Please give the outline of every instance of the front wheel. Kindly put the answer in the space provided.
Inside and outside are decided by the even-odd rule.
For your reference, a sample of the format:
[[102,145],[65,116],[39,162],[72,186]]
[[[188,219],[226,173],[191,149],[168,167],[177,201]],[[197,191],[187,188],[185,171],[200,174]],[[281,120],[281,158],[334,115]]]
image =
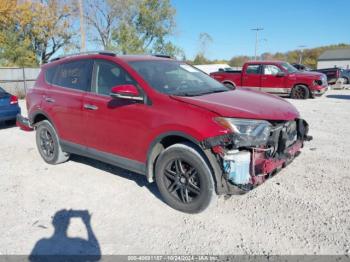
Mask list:
[[164,150],[159,157],[156,164],[156,170],[155,179],[160,192],[166,203],[173,208],[186,213],[199,213],[208,207],[214,195],[215,195],[214,184],[211,171],[203,157],[195,147],[190,144],[180,143],[171,146]]
[[62,151],[57,134],[53,126],[48,120],[45,120],[40,122],[37,126],[36,133],[36,141],[38,150],[40,154],[44,161],[50,164],[57,164],[62,163],[68,160],[70,155],[67,153]]
[[310,92],[307,86],[301,85],[297,85],[292,89],[291,94],[291,98],[296,99],[308,99],[310,96]]

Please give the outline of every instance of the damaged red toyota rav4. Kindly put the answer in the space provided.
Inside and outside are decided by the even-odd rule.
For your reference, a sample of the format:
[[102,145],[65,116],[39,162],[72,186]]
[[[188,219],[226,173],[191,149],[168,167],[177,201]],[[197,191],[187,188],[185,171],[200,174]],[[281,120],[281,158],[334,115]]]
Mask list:
[[165,202],[174,208],[184,212],[196,213],[205,209],[216,195],[240,194],[253,189],[290,162],[298,155],[305,141],[311,139],[308,135],[308,124],[300,117],[296,108],[284,99],[268,94],[243,89],[231,90],[202,72],[187,64],[166,57],[154,56],[117,56],[113,53],[103,52],[65,56],[44,65],[34,87],[27,92],[28,119],[18,115],[17,124],[24,130],[36,130],[36,140],[39,153],[48,164],[56,164],[68,161],[70,154],[77,154],[89,157],[145,175],[149,182],[155,181]]

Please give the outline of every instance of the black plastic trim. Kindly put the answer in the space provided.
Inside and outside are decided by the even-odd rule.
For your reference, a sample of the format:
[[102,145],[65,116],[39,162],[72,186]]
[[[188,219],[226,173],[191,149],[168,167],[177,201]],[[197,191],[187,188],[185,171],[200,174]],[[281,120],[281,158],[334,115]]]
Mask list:
[[139,174],[146,175],[146,166],[144,163],[133,160],[112,154],[103,152],[95,149],[87,147],[77,144],[64,140],[60,140],[60,144],[64,152],[72,153],[75,154],[80,155],[91,158],[113,165],[126,169]]

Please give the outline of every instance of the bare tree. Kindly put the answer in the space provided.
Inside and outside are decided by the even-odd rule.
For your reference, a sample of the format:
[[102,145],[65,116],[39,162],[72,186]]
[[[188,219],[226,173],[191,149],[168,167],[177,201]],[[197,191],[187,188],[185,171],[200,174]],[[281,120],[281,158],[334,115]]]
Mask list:
[[104,49],[110,49],[112,46],[112,33],[118,26],[121,22],[125,20],[130,13],[132,2],[131,0],[110,0],[102,1],[88,0],[84,2],[85,4],[85,18],[88,24],[91,26],[92,32],[90,32],[93,41],[97,42],[102,45]]

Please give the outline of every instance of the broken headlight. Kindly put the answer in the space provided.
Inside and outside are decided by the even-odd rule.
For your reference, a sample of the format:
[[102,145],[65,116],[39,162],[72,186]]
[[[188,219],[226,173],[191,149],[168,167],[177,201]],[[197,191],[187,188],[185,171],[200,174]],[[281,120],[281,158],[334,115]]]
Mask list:
[[255,146],[262,145],[266,144],[270,134],[271,129],[271,125],[268,121],[262,120],[241,119],[237,118],[230,118],[218,117],[214,119],[217,123],[233,132],[233,142],[237,147],[248,146]]

